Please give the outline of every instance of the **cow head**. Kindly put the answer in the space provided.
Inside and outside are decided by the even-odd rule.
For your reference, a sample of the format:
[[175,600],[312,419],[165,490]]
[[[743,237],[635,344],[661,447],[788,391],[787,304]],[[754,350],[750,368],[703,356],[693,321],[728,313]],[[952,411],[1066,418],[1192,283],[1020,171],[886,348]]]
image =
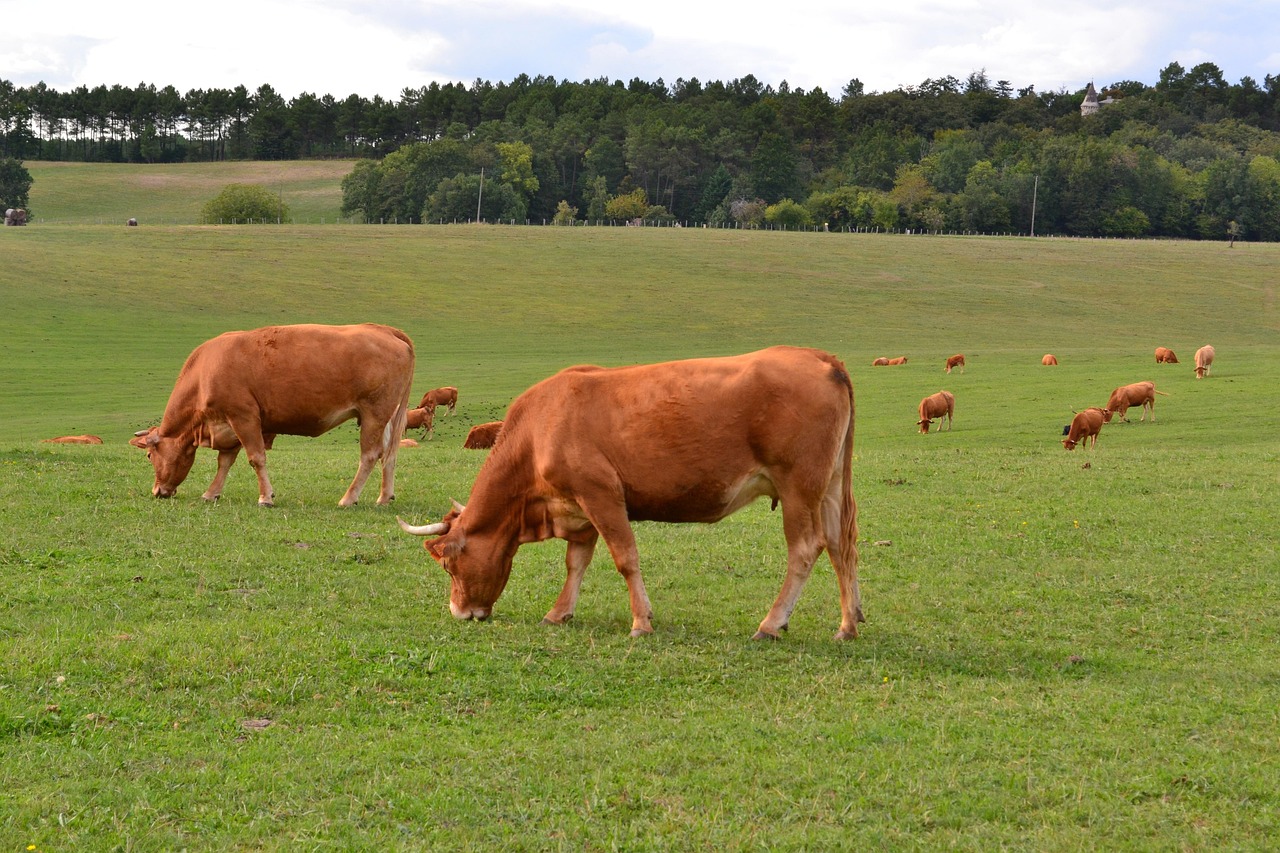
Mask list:
[[397,521],[405,532],[415,535],[438,537],[424,541],[424,547],[451,577],[450,607],[453,617],[462,620],[485,620],[491,615],[494,604],[503,591],[509,578],[518,540],[483,531],[469,537],[461,516],[466,507],[454,501],[454,507],[440,522],[419,526],[409,525],[397,516]]
[[920,428],[920,433],[924,434],[928,434],[932,421],[926,418],[918,421],[918,425]]
[[[1103,423],[1108,424],[1110,423],[1115,413],[1115,411],[1109,408],[1103,409]],[[1123,414],[1122,417],[1123,420]]]
[[193,440],[174,437],[161,436],[157,426],[146,430],[139,430],[129,443],[145,451],[154,468],[156,477],[151,492],[157,498],[168,498],[174,495],[179,485],[184,481],[191,469],[195,459],[197,446]]
[[1077,439],[1067,438],[1062,440],[1063,447],[1069,451],[1073,451],[1077,444]]

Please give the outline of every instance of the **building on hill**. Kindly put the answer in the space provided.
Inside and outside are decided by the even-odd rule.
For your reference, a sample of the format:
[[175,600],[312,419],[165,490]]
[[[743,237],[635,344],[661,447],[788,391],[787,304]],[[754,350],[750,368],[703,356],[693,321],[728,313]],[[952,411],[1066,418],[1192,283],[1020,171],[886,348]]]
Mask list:
[[1088,116],[1096,114],[1101,107],[1114,103],[1115,98],[1109,97],[1100,100],[1097,92],[1092,81],[1088,84],[1085,95],[1080,108],[1082,116]]

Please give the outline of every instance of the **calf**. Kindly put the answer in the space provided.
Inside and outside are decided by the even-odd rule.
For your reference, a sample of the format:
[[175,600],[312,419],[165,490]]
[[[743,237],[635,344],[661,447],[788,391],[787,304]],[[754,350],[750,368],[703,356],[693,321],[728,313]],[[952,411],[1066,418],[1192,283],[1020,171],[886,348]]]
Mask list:
[[1149,409],[1154,423],[1154,397],[1157,393],[1163,396],[1169,396],[1164,392],[1157,392],[1153,382],[1145,381],[1119,387],[1113,390],[1104,413],[1104,421],[1109,423],[1114,415],[1118,415],[1123,422],[1128,422],[1126,415],[1128,408],[1132,406],[1142,406],[1142,412],[1140,420],[1144,420]]
[[950,392],[943,390],[921,399],[919,407],[920,420],[917,422],[921,433],[928,434],[933,419],[939,419],[939,431],[942,427],[942,419],[945,418],[947,422],[947,430],[951,429],[954,406],[954,397]]
[[1067,430],[1067,437],[1062,440],[1063,447],[1069,451],[1073,450],[1077,445],[1092,439],[1090,446],[1096,447],[1097,438],[1103,425],[1108,420],[1106,411],[1094,406],[1076,414]]
[[1049,366],[1056,366],[1058,363],[1058,361],[1054,355],[1050,354],[1045,354],[1042,358],[1042,365]]
[[1163,347],[1156,347],[1154,353],[1156,363],[1167,363],[1174,364],[1179,363],[1176,354],[1170,349]]
[[421,407],[408,410],[407,413],[405,429],[413,429],[422,428],[424,436],[428,436],[433,435],[434,407]]
[[103,444],[103,440],[97,435],[84,435],[64,436],[48,439],[41,440],[45,443],[74,444],[93,445],[99,445]]
[[965,362],[965,356],[962,354],[956,354],[946,359],[944,371],[949,374],[954,367],[959,367],[962,373],[964,372]]
[[485,449],[492,448],[498,439],[500,431],[503,425],[503,421],[495,421],[473,426],[469,432],[464,442],[464,449]]
[[1210,374],[1210,369],[1215,357],[1215,352],[1213,346],[1207,345],[1198,349],[1195,354],[1195,375],[1198,380]]

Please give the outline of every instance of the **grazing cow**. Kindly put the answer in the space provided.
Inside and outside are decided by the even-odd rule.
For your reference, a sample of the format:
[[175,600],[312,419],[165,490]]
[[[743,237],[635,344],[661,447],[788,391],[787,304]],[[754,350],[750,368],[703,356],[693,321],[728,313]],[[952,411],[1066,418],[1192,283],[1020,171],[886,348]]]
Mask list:
[[1154,423],[1154,395],[1169,396],[1164,392],[1156,391],[1153,381],[1145,381],[1119,387],[1113,390],[1104,412],[1104,419],[1106,423],[1110,423],[1114,415],[1118,415],[1123,422],[1129,422],[1126,416],[1128,408],[1132,406],[1142,406],[1142,414],[1140,421],[1144,420],[1149,409]]
[[433,435],[434,421],[434,406],[429,407],[421,407],[408,410],[406,414],[406,421],[405,430],[422,428],[426,437]]
[[1065,449],[1072,450],[1079,444],[1086,442],[1091,438],[1092,442],[1089,446],[1096,447],[1097,438],[1104,423],[1108,422],[1107,414],[1103,409],[1096,407],[1091,407],[1076,414],[1066,432],[1067,437],[1061,441]]
[[91,445],[99,445],[103,444],[103,440],[97,435],[84,435],[64,436],[41,440],[45,443],[74,444]]
[[458,619],[486,619],[507,583],[518,546],[555,537],[567,540],[565,586],[543,622],[562,625],[573,617],[583,575],[602,536],[629,590],[633,637],[652,633],[652,612],[642,577],[631,521],[717,522],[764,495],[781,504],[788,555],[785,582],[754,638],[778,638],[815,563],[825,547],[834,567],[840,591],[841,624],[836,639],[856,638],[862,615],[857,575],[856,506],[851,486],[854,404],[852,383],[843,365],[833,355],[809,348],[775,347],[736,357],[698,359],[607,369],[591,366],[571,367],[531,387],[511,404],[497,444],[481,468],[466,506],[458,505],[438,523],[415,527],[399,521],[407,533],[438,537],[423,544],[451,577],[450,611]]
[[1195,354],[1195,375],[1198,380],[1210,374],[1210,369],[1215,357],[1215,349],[1210,345],[1206,345],[1198,349]]
[[345,326],[295,325],[225,333],[196,347],[183,365],[159,426],[137,432],[131,444],[146,450],[157,475],[151,492],[160,499],[172,496],[191,470],[198,446],[218,450],[217,472],[203,499],[214,500],[220,496],[228,472],[242,446],[259,482],[259,505],[273,506],[274,493],[266,469],[266,452],[278,434],[318,436],[355,417],[359,423],[361,452],[357,473],[339,504],[353,506],[376,462],[382,461],[382,482],[378,504],[393,501],[396,457],[405,423],[414,366],[413,342],[401,330],[374,324]]
[[965,364],[965,356],[962,354],[956,354],[946,359],[945,372],[949,374],[954,367],[959,367],[962,373],[964,372]]
[[1167,363],[1174,364],[1179,363],[1176,354],[1172,350],[1165,347],[1156,347],[1154,353],[1156,363]]
[[419,404],[419,408],[429,408],[433,411],[438,406],[445,406],[448,414],[454,414],[458,397],[457,387],[447,386],[431,390],[426,393]]
[[887,364],[891,366],[901,365],[907,363],[907,357],[897,357],[888,359]]
[[496,421],[472,426],[464,442],[464,449],[485,449],[492,448],[498,439],[499,433],[503,425],[503,421]]
[[885,366],[889,365],[890,361],[887,357],[878,357],[872,362],[872,366]]
[[1057,358],[1051,354],[1045,354],[1042,358],[1042,365],[1049,366],[1056,366],[1058,362]]
[[942,427],[942,421],[945,417],[947,424],[947,429],[950,430],[954,408],[954,396],[948,391],[943,390],[922,399],[919,405],[920,420],[917,422],[921,433],[927,434],[934,419],[939,420],[939,431]]

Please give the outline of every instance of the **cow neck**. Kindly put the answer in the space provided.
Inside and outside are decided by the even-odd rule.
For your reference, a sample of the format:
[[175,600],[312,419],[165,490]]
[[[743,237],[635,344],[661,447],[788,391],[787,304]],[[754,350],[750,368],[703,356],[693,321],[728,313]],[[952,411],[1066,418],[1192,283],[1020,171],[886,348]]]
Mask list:
[[463,525],[469,534],[481,532],[498,533],[513,540],[520,536],[526,502],[529,497],[531,481],[526,467],[528,454],[514,451],[514,442],[504,441],[494,449],[482,465],[467,502]]
[[182,370],[166,407],[160,426],[160,435],[165,436],[178,436],[186,434],[195,429],[202,416],[198,402],[199,383],[190,368],[190,359]]

